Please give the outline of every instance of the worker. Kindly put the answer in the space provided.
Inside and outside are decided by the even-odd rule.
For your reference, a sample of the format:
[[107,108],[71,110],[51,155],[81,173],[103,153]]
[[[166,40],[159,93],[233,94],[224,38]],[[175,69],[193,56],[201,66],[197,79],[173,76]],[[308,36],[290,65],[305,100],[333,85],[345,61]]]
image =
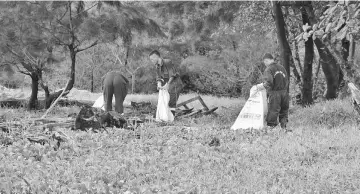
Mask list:
[[266,118],[267,126],[271,129],[275,127],[280,123],[282,130],[283,128],[286,132],[290,132],[291,130],[287,128],[288,118],[289,102],[288,85],[289,83],[288,78],[288,74],[283,66],[276,63],[272,55],[268,53],[266,53],[263,58],[263,61],[266,66],[266,68],[263,74],[263,83],[257,84],[257,90],[262,90],[266,89],[267,93],[268,101],[268,113]]
[[170,96],[169,104],[168,104],[171,111],[174,116],[175,116],[176,105],[180,94],[184,86],[180,78],[180,74],[178,68],[174,65],[170,59],[163,59],[160,54],[158,50],[153,50],[149,55],[150,60],[152,63],[156,68],[156,72],[157,90],[164,89],[168,91]]

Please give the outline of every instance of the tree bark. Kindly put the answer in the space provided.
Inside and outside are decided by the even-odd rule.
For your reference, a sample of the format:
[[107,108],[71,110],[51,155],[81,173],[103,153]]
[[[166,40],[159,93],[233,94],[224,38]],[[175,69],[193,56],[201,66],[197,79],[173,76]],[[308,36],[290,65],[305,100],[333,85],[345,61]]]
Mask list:
[[[319,61],[323,71],[326,78],[327,88],[324,94],[324,96],[327,100],[337,98],[337,91],[343,77],[343,75],[340,66],[341,65],[338,61],[337,57],[334,52],[333,54],[331,48],[327,43],[327,39],[326,42],[322,42],[318,37],[314,41],[320,57],[320,61]],[[309,17],[310,25],[311,26],[312,26],[317,23],[317,22],[314,15],[314,11],[312,8],[312,2],[308,2],[308,5],[304,7]]]
[[135,86],[135,71],[132,75],[132,86],[131,93],[134,94]]
[[[273,10],[275,22],[276,23],[277,35],[279,43],[280,48],[281,64],[283,65],[287,72],[288,76],[288,80],[289,80],[290,74],[290,64],[293,63],[292,54],[289,44],[287,40],[285,27],[286,25],[284,20],[280,2],[272,1],[273,6]],[[287,89],[289,92],[289,85]]]
[[303,71],[304,71],[300,61],[299,52],[298,46],[296,40],[294,41],[295,57],[295,61],[297,64],[300,70],[301,77],[303,77]]
[[[309,105],[313,103],[312,93],[313,91],[312,70],[314,54],[313,40],[310,36],[306,42],[305,40],[305,52],[303,70],[303,74],[302,81],[303,79],[302,86],[302,105]],[[301,7],[302,19],[304,25],[306,24],[310,24],[309,16],[308,16],[307,12],[304,7]]]
[[337,91],[339,84],[340,68],[337,63],[335,59],[323,42],[318,38],[317,37],[314,41],[320,57],[320,64],[326,78],[327,88],[325,92],[324,96],[327,100],[337,98]]
[[94,68],[92,68],[91,75],[91,89],[90,89],[93,94],[94,90]]
[[30,77],[31,77],[32,81],[32,91],[29,101],[28,106],[28,110],[32,110],[36,108],[37,104],[38,88],[39,81],[39,77],[38,77],[37,73],[33,72]]
[[75,73],[76,57],[76,53],[75,48],[71,45],[67,46],[69,47],[71,62],[71,65],[69,81],[67,86],[66,86],[65,90],[69,91],[73,88],[75,81]]

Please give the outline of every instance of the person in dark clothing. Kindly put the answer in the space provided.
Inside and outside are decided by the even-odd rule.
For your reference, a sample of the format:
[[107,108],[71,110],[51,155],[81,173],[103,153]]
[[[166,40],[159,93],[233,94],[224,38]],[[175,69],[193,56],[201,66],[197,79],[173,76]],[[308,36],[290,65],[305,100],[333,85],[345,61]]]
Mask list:
[[257,85],[257,90],[266,89],[268,98],[268,113],[266,119],[267,125],[272,128],[278,125],[279,121],[281,125],[281,128],[285,129],[288,122],[289,99],[289,95],[287,90],[288,86],[288,76],[286,71],[283,66],[276,63],[275,62],[271,54],[268,53],[263,56],[263,61],[266,66],[266,68],[264,72],[263,77],[264,82]]
[[173,64],[171,60],[161,58],[159,51],[155,50],[149,54],[149,57],[151,61],[156,67],[157,75],[156,73],[157,88],[158,90],[163,89],[168,90],[170,96],[169,105],[171,112],[175,115],[176,106],[180,93],[182,90],[184,86],[182,80],[181,82],[179,71],[177,67]]
[[112,102],[113,94],[115,97],[115,111],[121,114],[124,110],[123,103],[125,98],[127,94],[129,82],[127,78],[123,76],[120,72],[115,71],[111,71],[106,74],[103,81],[103,91],[104,99],[105,111],[111,111],[112,109]]

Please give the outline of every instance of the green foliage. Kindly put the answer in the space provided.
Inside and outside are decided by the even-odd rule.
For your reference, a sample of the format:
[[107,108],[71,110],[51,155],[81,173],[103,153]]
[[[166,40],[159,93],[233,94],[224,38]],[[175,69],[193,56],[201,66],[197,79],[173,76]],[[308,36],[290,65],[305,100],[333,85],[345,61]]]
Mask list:
[[313,26],[306,25],[302,27],[304,32],[297,37],[299,41],[301,38],[306,39],[311,36],[314,38],[327,39],[333,43],[339,41],[343,39],[350,40],[352,35],[356,40],[359,40],[360,28],[360,3],[356,1],[339,1],[338,3],[330,2],[320,18],[319,22]]

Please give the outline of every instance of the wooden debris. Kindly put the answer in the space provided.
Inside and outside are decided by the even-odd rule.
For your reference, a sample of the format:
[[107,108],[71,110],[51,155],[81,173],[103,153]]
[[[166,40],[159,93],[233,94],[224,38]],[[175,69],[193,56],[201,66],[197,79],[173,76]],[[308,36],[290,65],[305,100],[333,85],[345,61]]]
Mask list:
[[69,84],[70,80],[69,80],[65,86],[63,91],[62,92],[58,97],[51,105],[49,108],[41,118],[45,118],[49,112],[53,109],[59,100],[67,90],[65,90],[66,86]]
[[122,128],[127,122],[125,118],[120,114],[114,111],[105,112],[100,109],[92,108],[94,107],[83,106],[76,118],[75,122],[75,126],[74,129],[86,130],[91,128],[94,129],[103,129],[106,127],[113,127]]
[[[199,95],[195,97],[178,104],[177,107],[177,116],[184,117],[198,116],[200,114],[204,115],[215,114],[214,111],[218,109],[218,107],[213,107],[215,108],[209,109],[209,108],[201,97]],[[203,107],[203,109],[197,110],[194,112],[193,113],[193,108],[191,109],[186,105],[197,100],[198,100]],[[184,110],[180,109],[181,108],[178,108],[183,106],[185,108]]]

